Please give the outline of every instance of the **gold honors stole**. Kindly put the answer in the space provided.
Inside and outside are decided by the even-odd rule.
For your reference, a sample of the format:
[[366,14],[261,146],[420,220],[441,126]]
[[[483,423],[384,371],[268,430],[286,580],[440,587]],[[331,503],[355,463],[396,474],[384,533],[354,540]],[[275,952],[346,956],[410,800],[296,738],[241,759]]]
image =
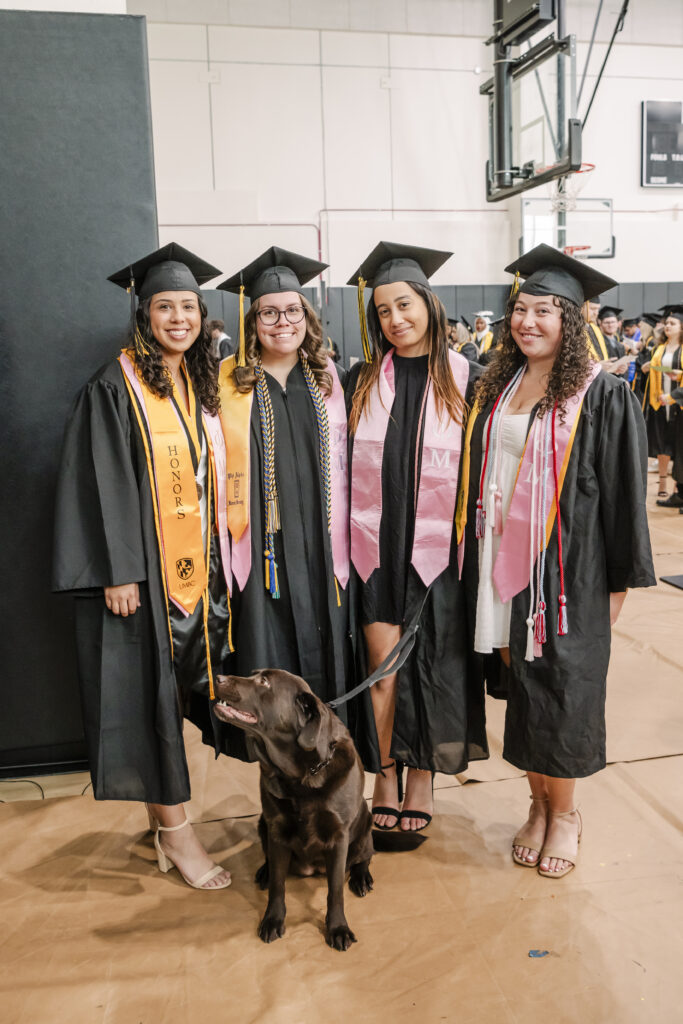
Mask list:
[[249,521],[250,488],[249,483],[250,459],[250,433],[249,428],[252,403],[252,392],[240,393],[235,386],[232,373],[236,363],[236,356],[231,356],[221,363],[219,373],[219,388],[221,399],[221,414],[220,418],[225,441],[227,459],[226,478],[228,510],[228,527],[234,542],[239,541]]
[[[591,357],[597,362],[606,361],[609,357],[602,333],[599,327],[595,324],[589,323],[586,328],[586,333],[587,343]],[[600,352],[596,346],[596,342],[599,347]]]
[[[190,407],[189,415],[174,385],[174,399],[160,398],[150,391],[138,375],[130,351],[124,351],[119,359],[136,415],[140,405],[151,437],[150,485],[158,521],[160,553],[164,568],[168,598],[186,615],[191,615],[207,588],[208,574],[203,541],[200,506],[190,443],[194,448],[196,461],[201,457],[201,440],[198,432],[196,399],[189,375],[185,374]],[[207,480],[211,487],[211,472]]]

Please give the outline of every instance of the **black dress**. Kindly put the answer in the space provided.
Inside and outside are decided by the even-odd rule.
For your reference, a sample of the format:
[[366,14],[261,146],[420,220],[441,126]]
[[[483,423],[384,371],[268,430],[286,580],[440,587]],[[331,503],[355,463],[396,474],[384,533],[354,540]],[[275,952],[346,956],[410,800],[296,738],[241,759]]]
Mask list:
[[[655,585],[645,502],[647,462],[644,422],[638,403],[624,379],[602,372],[595,378],[585,396],[560,500],[563,556],[569,632],[563,637],[557,635],[559,568],[556,520],[547,550],[545,585],[548,629],[542,656],[529,663],[525,659],[529,586],[513,598],[510,634],[510,671],[505,669],[497,653],[477,656],[481,675],[486,677],[489,693],[507,698],[503,757],[516,767],[560,778],[587,777],[605,766],[605,692],[611,640],[609,593]],[[492,406],[490,402],[478,415],[472,434],[464,574],[471,630],[475,629],[478,580],[478,542],[475,536],[475,516],[482,457],[482,435]]]
[[[667,455],[673,458],[676,453],[678,428],[677,423],[680,413],[679,405],[661,406],[658,410],[652,407],[649,400],[649,395],[652,382],[650,369],[647,383],[645,412],[647,421],[648,453],[649,457],[653,458],[659,455]],[[673,353],[672,369],[681,369],[683,350],[683,346],[679,346]],[[672,390],[676,388],[676,382],[672,381]]]
[[[338,602],[323,493],[317,419],[300,363],[289,372],[285,389],[271,374],[265,374],[273,411],[275,446],[275,470],[282,529],[274,535],[280,597],[274,600],[266,589],[264,567],[264,503],[262,483],[263,448],[257,399],[253,397],[250,428],[250,498],[251,572],[241,593],[235,583],[232,600],[232,638],[235,651],[225,659],[225,672],[244,676],[260,668],[275,667],[301,675],[321,700],[330,701],[355,685],[355,654],[350,617],[349,587],[339,590]],[[367,693],[349,704],[341,705],[337,713],[350,728],[360,751],[374,764],[378,757],[374,727],[356,732],[356,710],[370,699]],[[223,750],[237,757],[252,761],[255,756],[241,729],[225,724]]]
[[[472,646],[467,629],[464,588],[458,574],[455,529],[452,530],[449,567],[434,581],[424,607],[414,649],[399,673],[390,757],[413,767],[453,774],[464,771],[469,761],[488,758],[485,724],[484,691],[480,675],[473,670]],[[382,514],[379,537],[380,565],[364,585],[353,570],[352,575],[360,591],[360,607],[363,624],[378,621],[409,625],[425,597],[426,587],[410,563],[414,533],[415,509],[416,450],[421,452],[422,438],[417,437],[421,403],[427,381],[428,357],[404,358],[393,355],[395,394],[385,440],[382,469]],[[347,404],[350,408],[361,364],[356,364],[350,371],[347,386]],[[480,376],[481,367],[470,363],[470,380]],[[351,475],[353,470],[353,440],[349,442]]]
[[[121,799],[173,805],[190,799],[190,787],[182,733],[183,715],[199,727],[205,741],[214,746],[218,724],[211,714],[201,600],[188,619],[171,605],[167,615],[145,449],[118,360],[98,371],[75,399],[66,426],[56,504],[53,590],[75,594],[77,649],[84,725],[95,798]],[[219,671],[228,649],[228,604],[218,545],[210,532],[209,625],[212,671]],[[141,607],[129,617],[112,614],[105,605],[103,587],[138,582]],[[169,635],[169,616],[173,637],[173,649]]]

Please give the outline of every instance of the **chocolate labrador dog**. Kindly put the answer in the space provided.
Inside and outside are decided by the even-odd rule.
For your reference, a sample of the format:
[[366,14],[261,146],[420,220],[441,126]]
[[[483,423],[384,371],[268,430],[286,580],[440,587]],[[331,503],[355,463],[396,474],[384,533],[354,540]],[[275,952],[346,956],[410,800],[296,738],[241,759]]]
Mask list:
[[254,739],[260,766],[260,789],[262,808],[259,830],[266,860],[255,877],[262,889],[268,888],[268,904],[257,934],[267,943],[283,936],[285,929],[285,879],[289,868],[299,874],[309,875],[326,870],[328,882],[326,941],[333,948],[344,952],[356,939],[345,918],[343,886],[347,869],[351,892],[362,898],[373,888],[369,865],[374,851],[371,828],[371,816],[363,797],[364,777],[362,765],[348,730],[334,712],[316,697],[303,679],[280,669],[263,669],[248,677],[218,676],[214,684],[218,701],[213,710],[218,719],[239,727]]

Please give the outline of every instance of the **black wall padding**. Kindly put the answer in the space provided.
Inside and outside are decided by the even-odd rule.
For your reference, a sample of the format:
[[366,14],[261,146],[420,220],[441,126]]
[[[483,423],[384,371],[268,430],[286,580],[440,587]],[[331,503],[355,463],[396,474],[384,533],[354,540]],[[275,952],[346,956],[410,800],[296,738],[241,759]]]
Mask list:
[[0,396],[4,437],[2,449],[3,500],[0,504],[0,535],[3,547],[0,660],[0,773],[7,775],[83,762],[85,756],[75,662],[71,598],[50,594],[54,489],[65,417],[74,394],[97,368],[118,353],[129,314],[128,295],[105,280],[108,274],[158,246],[145,20],[137,17],[0,11],[0,192],[3,214],[0,235]]

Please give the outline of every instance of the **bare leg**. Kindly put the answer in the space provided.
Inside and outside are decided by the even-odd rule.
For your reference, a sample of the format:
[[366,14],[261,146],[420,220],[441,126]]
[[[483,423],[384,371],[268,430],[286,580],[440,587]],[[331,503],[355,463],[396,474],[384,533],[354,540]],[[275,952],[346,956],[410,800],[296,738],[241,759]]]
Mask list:
[[[570,863],[575,863],[578,852],[578,840],[580,823],[578,813],[569,813],[575,811],[575,780],[545,777],[549,803],[549,817],[544,844],[550,848],[557,847],[573,851],[569,860],[543,857],[540,865],[545,871],[561,871],[568,867]],[[553,815],[566,815],[560,818]]]
[[[370,690],[380,751],[381,765],[388,765],[391,761],[391,745],[396,699],[397,675],[393,674],[375,684]],[[377,622],[363,627],[368,652],[369,670],[374,671],[390,652],[401,637],[401,627],[393,624]],[[398,822],[398,791],[396,769],[393,767],[376,776],[373,798],[373,805],[392,807],[396,805],[397,811],[395,816],[380,814],[373,817],[373,824],[383,827],[393,827]]]
[[659,484],[658,493],[663,496],[664,492],[668,492],[667,480],[668,476],[668,471],[670,456],[658,454],[657,458],[658,462],[659,480]]
[[[214,866],[214,862],[207,853],[198,839],[192,826],[172,832],[160,832],[159,841],[163,851],[171,858],[183,875],[190,880],[197,880]],[[185,805],[171,805],[147,804],[148,810],[158,820],[159,824],[167,828],[182,824],[186,818]],[[209,880],[203,888],[223,886],[230,877],[230,873],[226,870]]]
[[533,866],[539,862],[540,853],[545,840],[548,817],[548,800],[547,777],[537,773],[528,772],[527,776],[530,786],[532,799],[528,819],[517,834],[518,843],[513,846],[514,852],[518,858]]

